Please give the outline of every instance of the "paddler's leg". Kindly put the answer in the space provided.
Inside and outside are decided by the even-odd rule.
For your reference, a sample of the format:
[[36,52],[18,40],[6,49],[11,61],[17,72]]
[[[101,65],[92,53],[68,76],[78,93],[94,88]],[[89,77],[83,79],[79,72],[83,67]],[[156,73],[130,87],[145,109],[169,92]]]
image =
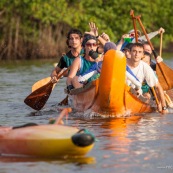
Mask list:
[[79,83],[78,80],[78,76],[75,76],[72,80],[72,84],[74,87],[75,88],[79,88],[83,87],[83,84]]

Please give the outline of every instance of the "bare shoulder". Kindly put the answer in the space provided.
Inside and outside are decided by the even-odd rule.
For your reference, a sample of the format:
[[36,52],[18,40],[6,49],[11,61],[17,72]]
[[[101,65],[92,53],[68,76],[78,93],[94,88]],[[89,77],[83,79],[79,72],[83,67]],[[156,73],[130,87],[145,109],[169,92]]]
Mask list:
[[79,66],[80,62],[80,58],[78,57],[76,58],[75,59],[72,64],[72,66]]

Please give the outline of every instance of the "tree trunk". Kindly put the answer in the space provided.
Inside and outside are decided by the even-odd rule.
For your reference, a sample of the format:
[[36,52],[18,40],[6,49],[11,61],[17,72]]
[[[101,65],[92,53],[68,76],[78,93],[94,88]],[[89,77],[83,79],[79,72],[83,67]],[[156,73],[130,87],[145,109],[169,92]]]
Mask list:
[[9,33],[6,33],[8,36],[7,44],[8,42],[7,49],[7,60],[13,59],[14,58],[10,56],[12,56],[12,39],[13,41],[12,36],[12,30],[13,20],[12,18],[9,26]]
[[18,54],[20,57],[20,53],[18,49],[19,35],[19,31],[20,21],[20,17],[17,17],[16,22],[16,30],[15,35],[14,48],[14,58],[17,59]]

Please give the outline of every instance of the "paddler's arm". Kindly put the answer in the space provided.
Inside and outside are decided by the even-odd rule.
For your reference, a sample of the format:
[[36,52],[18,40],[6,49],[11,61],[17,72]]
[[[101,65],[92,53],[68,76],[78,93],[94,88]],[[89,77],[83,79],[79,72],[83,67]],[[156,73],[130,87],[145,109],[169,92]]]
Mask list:
[[129,38],[129,34],[126,34],[122,35],[122,36],[120,40],[117,45],[117,50],[121,50],[122,46],[124,43],[124,38]]
[[89,24],[90,30],[89,32],[85,32],[85,34],[89,34],[95,36],[102,45],[104,46],[106,42],[110,41],[109,36],[105,33],[103,32],[100,36],[98,33],[98,28],[94,22],[90,22]]
[[59,78],[57,81],[58,75],[62,69],[57,66],[56,66],[51,73],[50,78],[51,76],[51,80],[55,83],[59,81]]
[[161,104],[162,107],[161,107],[159,111],[164,114],[169,113],[168,108],[167,110],[166,100],[165,102],[164,92],[162,87],[159,82],[155,85],[155,86],[158,92],[160,98]]
[[[55,82],[55,83],[59,81],[58,79],[57,81],[57,79],[61,72],[63,72],[63,69],[67,67],[65,60],[64,62],[64,57],[62,56],[59,61],[58,64],[53,70],[50,75],[50,77],[53,79],[51,80]],[[67,76],[67,74],[64,74],[64,76]]]
[[104,39],[102,35],[106,34],[105,33],[101,33],[103,34],[101,35],[96,36],[97,40],[104,46],[108,41]]
[[77,73],[80,68],[80,61],[81,61],[79,57],[75,58],[75,59],[72,64],[70,70],[69,74],[67,78],[66,85],[67,83],[67,89],[70,90],[73,88],[74,88],[72,82],[73,78],[75,77]]

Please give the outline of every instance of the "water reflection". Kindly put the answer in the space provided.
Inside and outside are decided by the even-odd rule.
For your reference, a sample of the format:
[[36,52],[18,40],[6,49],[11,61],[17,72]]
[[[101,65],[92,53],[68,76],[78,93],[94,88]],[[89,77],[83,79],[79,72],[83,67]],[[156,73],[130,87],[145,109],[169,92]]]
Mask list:
[[[87,129],[96,136],[97,140],[94,147],[88,155],[92,157],[85,157],[82,159],[46,159],[10,158],[0,157],[0,172],[16,172],[16,173],[29,171],[32,172],[48,172],[52,173],[57,172],[93,172],[98,172],[102,173],[109,172],[139,173],[154,172],[171,172],[171,169],[160,169],[158,168],[173,165],[172,161],[173,155],[173,113],[172,109],[168,115],[154,114],[139,115],[131,118],[108,119],[104,118],[93,119],[76,117],[70,114],[68,120],[68,125],[79,128],[85,128]],[[50,75],[53,65],[41,62],[41,65],[35,66],[33,61],[32,65],[26,64],[19,66],[10,67],[4,66],[0,69],[0,111],[1,125],[14,126],[21,125],[29,122],[33,122],[39,124],[47,124],[50,117],[51,118],[56,118],[59,111],[53,106],[65,98],[64,90],[65,84],[65,79],[60,80],[58,84],[53,91],[44,109],[39,112],[34,111],[23,103],[24,98],[31,93],[31,86],[37,81]],[[168,62],[170,65],[173,61]]]
[[109,138],[110,142],[105,145],[107,146],[104,146],[103,151],[104,149],[108,150],[112,150],[114,154],[118,154],[129,153],[128,148],[130,147],[127,147],[131,144],[132,140],[133,139],[129,138],[129,134],[131,130],[132,129],[128,127],[131,126],[132,126],[138,123],[141,118],[141,116],[131,116],[133,117],[125,118],[120,118],[112,119],[107,121],[101,125],[101,128],[108,129],[112,130],[110,132],[109,134],[108,132],[106,136]]
[[9,163],[9,162],[13,163],[18,162],[36,162],[34,163],[39,162],[58,162],[62,164],[73,163],[80,165],[83,164],[92,164],[96,163],[96,161],[94,157],[78,157],[74,158],[76,157],[68,158],[70,157],[58,158],[39,158],[29,157],[25,157],[9,156],[0,156],[0,162]]
[[[133,170],[133,168],[139,169],[144,171],[146,168],[149,170],[157,169],[162,163],[163,158],[165,158],[165,153],[169,159],[171,154],[173,156],[172,145],[169,141],[173,141],[173,123],[172,114],[168,115],[164,115],[156,113],[151,114],[143,114],[127,118],[107,119],[91,119],[93,120],[85,119],[78,119],[78,123],[75,124],[79,127],[85,127],[89,128],[92,133],[95,134],[97,139],[96,146],[94,149],[94,153],[98,156],[99,154],[99,166],[107,170],[107,171],[111,168],[124,168],[124,172],[138,172]],[[167,159],[165,164],[170,164],[171,160]],[[168,119],[170,115],[170,122]],[[150,166],[154,164],[156,166]],[[95,151],[98,150],[98,152]]]

